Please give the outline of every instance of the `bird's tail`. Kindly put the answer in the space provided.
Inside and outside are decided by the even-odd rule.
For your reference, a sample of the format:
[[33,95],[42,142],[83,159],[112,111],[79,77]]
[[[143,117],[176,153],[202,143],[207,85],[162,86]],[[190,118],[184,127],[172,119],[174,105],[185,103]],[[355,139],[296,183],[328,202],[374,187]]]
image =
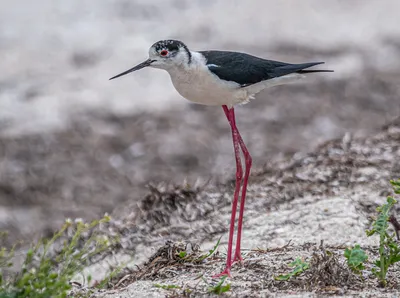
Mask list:
[[303,74],[307,73],[311,73],[326,72],[335,72],[332,70],[301,70],[299,71],[298,72],[298,73]]
[[286,64],[286,65],[275,68],[274,71],[276,73],[275,77],[283,76],[292,73],[304,74],[308,73],[325,72],[334,72],[331,70],[321,70],[317,69],[313,70],[309,70],[308,68],[321,64],[325,63],[323,62],[309,62],[311,63],[293,64]]

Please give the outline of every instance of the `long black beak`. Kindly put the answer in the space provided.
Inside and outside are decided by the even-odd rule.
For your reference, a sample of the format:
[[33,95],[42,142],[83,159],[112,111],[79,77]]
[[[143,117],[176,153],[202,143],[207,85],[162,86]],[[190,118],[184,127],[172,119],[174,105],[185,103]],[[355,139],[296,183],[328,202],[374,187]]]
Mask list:
[[109,79],[110,80],[117,78],[132,72],[135,71],[142,69],[142,68],[150,66],[153,61],[154,63],[154,60],[151,60],[149,59],[145,61],[132,68],[117,75]]

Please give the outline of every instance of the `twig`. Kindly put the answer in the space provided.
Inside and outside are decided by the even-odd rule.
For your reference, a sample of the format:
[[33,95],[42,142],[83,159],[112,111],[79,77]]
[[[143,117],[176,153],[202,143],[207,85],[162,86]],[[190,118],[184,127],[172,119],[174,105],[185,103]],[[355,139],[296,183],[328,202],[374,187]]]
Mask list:
[[118,287],[121,283],[133,275],[131,274],[127,274],[129,275],[126,275],[120,279],[117,283],[113,288],[115,289],[118,288]]
[[250,251],[255,252],[261,253],[265,253],[279,251],[283,250],[289,247],[291,243],[292,240],[289,240],[288,243],[281,247],[274,248],[268,249],[263,249],[259,248],[250,250]]

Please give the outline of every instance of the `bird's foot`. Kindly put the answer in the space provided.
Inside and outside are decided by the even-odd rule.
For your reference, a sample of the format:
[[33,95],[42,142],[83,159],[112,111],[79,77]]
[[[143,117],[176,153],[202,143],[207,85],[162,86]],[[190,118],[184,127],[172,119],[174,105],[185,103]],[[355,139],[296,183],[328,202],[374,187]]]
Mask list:
[[242,257],[240,252],[237,253],[236,252],[232,263],[231,262],[231,266],[236,263],[241,263],[239,264],[243,265],[244,259]]
[[230,267],[227,267],[224,271],[216,275],[212,276],[213,279],[215,279],[219,278],[223,276],[226,276],[231,278],[230,269]]

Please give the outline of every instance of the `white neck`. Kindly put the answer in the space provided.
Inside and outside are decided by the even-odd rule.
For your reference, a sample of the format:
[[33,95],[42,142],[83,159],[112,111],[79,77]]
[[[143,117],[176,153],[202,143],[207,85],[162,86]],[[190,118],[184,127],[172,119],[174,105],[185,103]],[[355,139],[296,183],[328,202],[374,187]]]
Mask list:
[[170,68],[166,70],[170,73],[178,71],[182,72],[187,72],[191,70],[194,70],[205,67],[206,61],[204,57],[201,53],[194,51],[190,51],[191,55],[191,62],[189,63],[186,61],[183,63]]

